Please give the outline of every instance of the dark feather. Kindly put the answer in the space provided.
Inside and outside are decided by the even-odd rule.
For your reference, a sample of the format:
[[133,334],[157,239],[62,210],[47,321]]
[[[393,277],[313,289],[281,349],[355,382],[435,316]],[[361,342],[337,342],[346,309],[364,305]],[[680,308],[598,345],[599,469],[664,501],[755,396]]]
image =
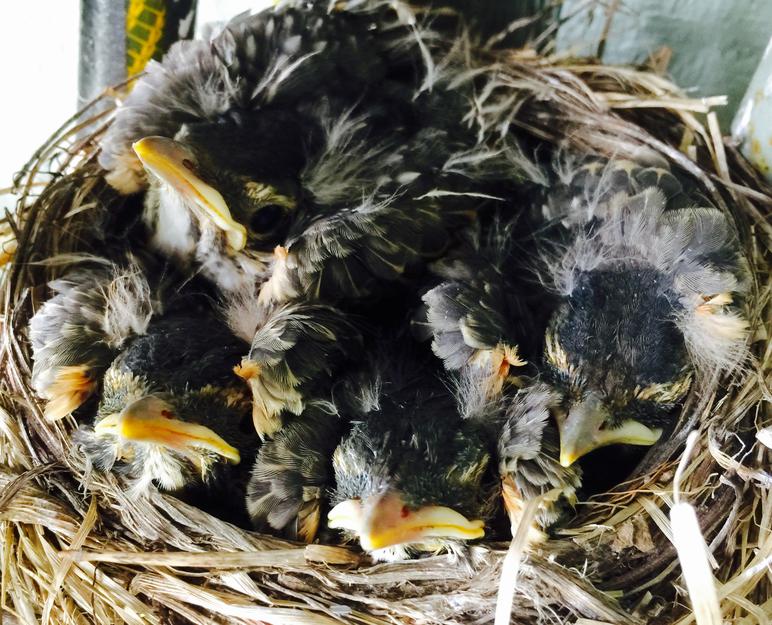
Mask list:
[[[524,501],[555,491],[550,499],[555,500],[562,498],[572,504],[575,498],[575,490],[580,486],[581,472],[577,467],[563,468],[558,461],[558,438],[556,428],[550,420],[550,409],[558,399],[545,385],[536,385],[519,393],[507,402],[503,420],[498,436],[498,449],[499,469],[502,476],[510,476]],[[540,510],[539,521],[545,527],[555,522],[560,514],[560,507],[548,502]]]
[[304,525],[302,512],[304,508],[315,507],[320,511],[324,504],[324,496],[331,480],[331,458],[344,424],[338,416],[315,406],[311,406],[300,416],[287,423],[274,439],[264,444],[260,450],[253,468],[247,491],[247,506],[253,522],[258,528],[270,527],[277,530],[283,530],[292,539],[302,538],[308,542],[314,540],[315,528]]
[[397,26],[386,4],[367,12],[328,12],[323,2],[296,8],[291,6],[236,18],[212,41],[188,41],[175,44],[161,63],[151,63],[143,77],[138,81],[102,142],[101,165],[110,172],[110,179],[118,188],[129,192],[142,188],[144,176],[131,150],[131,144],[140,138],[152,135],[174,137],[183,125],[193,122],[231,122],[235,113],[271,109],[285,109],[329,91],[333,84],[338,97],[354,103],[372,84],[387,93],[391,75],[399,75],[398,67],[411,74],[411,58],[418,54],[416,45],[404,46],[410,29]]

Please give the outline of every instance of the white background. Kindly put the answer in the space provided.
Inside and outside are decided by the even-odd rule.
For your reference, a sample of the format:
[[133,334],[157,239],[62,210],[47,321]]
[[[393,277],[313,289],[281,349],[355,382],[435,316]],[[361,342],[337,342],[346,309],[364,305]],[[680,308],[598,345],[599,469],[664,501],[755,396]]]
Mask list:
[[[0,189],[10,186],[12,176],[65,119],[75,112],[77,103],[77,87],[79,2],[75,0],[25,0],[21,2],[6,0],[0,3],[0,22],[2,29],[0,40],[0,169]],[[12,208],[15,202],[13,197],[1,194],[0,208]]]
[[[0,22],[2,29],[0,42],[0,149],[0,210],[15,206],[15,198],[4,192],[11,184],[12,177],[54,130],[77,110],[78,44],[80,13],[80,2],[76,0],[1,0],[0,5]],[[271,0],[198,0],[198,23],[227,20],[231,16],[251,8],[256,10],[272,4]]]

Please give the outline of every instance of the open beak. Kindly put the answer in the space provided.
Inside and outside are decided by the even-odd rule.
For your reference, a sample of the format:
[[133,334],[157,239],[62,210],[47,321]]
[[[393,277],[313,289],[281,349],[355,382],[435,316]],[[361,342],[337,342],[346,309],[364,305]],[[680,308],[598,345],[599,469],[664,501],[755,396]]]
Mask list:
[[469,520],[461,514],[450,508],[441,506],[425,506],[413,511],[408,507],[399,493],[390,491],[364,501],[348,500],[337,505],[327,514],[330,528],[347,529],[357,534],[363,549],[369,552],[400,544],[420,543],[433,538],[449,538],[467,540],[482,538],[484,534],[484,522],[480,520]]
[[235,465],[240,462],[240,455],[238,450],[230,445],[212,430],[202,425],[173,418],[165,403],[153,398],[144,398],[132,403],[120,413],[109,415],[94,426],[95,432],[98,436],[113,435],[125,441],[155,444],[177,451],[188,457],[196,457],[201,455],[201,450],[206,450],[222,456]]
[[610,416],[598,397],[591,396],[571,407],[567,414],[557,415],[560,438],[560,464],[564,467],[568,467],[581,457],[598,448],[613,444],[652,445],[661,437],[662,430],[658,428],[650,428],[635,420],[628,420],[613,428],[604,427]]
[[156,176],[177,191],[188,203],[196,208],[200,220],[208,220],[224,231],[229,247],[236,251],[243,249],[246,243],[246,230],[244,226],[233,219],[222,194],[199,178],[195,171],[190,154],[183,144],[169,138],[157,136],[150,136],[135,142],[132,147],[146,170]]

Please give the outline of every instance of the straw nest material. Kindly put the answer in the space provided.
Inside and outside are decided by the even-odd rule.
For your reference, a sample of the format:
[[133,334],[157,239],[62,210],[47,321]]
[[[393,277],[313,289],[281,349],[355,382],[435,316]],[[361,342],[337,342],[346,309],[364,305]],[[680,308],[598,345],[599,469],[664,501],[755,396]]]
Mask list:
[[[97,140],[109,125],[116,92],[111,90],[67,122],[41,147],[17,179],[18,208],[2,222],[8,261],[2,274],[2,379],[0,383],[0,515],[3,616],[11,623],[341,623],[464,623],[492,621],[506,543],[477,543],[464,555],[439,555],[411,561],[375,565],[354,547],[297,544],[239,529],[165,494],[153,491],[145,501],[129,498],[112,475],[92,475],[83,486],[83,462],[68,445],[75,419],[48,423],[30,387],[30,351],[26,329],[29,318],[48,295],[46,283],[84,254],[101,252],[94,223],[118,230],[125,202],[106,185],[97,163]],[[511,127],[552,143],[599,154],[652,150],[695,179],[707,197],[736,221],[755,275],[749,306],[754,338],[748,367],[693,394],[682,411],[680,434],[652,451],[627,484],[578,504],[576,517],[547,542],[532,549],[521,562],[511,617],[513,623],[609,622],[688,623],[694,619],[669,519],[675,477],[688,431],[698,430],[698,438],[679,475],[681,499],[694,505],[709,550],[723,620],[733,623],[757,623],[772,618],[772,504],[768,413],[771,349],[766,339],[772,329],[769,260],[772,249],[772,190],[721,136],[711,107],[722,98],[691,99],[654,72],[541,55],[526,49],[485,52],[498,64],[501,84],[517,87],[518,99],[509,103]],[[480,94],[479,107],[490,105],[491,94]]]

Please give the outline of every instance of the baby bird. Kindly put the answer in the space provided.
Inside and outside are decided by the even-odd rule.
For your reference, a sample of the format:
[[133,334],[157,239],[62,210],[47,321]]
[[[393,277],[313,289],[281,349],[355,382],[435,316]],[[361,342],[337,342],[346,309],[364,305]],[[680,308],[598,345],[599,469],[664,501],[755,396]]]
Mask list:
[[[506,505],[511,515],[521,509],[530,497],[552,493],[572,502],[581,474],[574,461],[597,448],[614,444],[652,445],[674,425],[674,412],[694,381],[734,368],[743,358],[748,327],[739,305],[749,282],[735,231],[721,212],[713,208],[692,208],[677,178],[669,170],[628,162],[562,161],[556,183],[546,195],[543,211],[551,238],[535,241],[543,246],[530,256],[513,254],[504,241],[516,227],[492,228],[493,235],[467,255],[439,268],[444,281],[425,294],[425,326],[433,337],[433,348],[449,370],[456,371],[470,412],[490,401],[504,402],[505,424],[498,431],[498,451]],[[513,364],[530,359],[538,378],[516,393],[509,373]],[[521,279],[524,273],[540,277],[529,285],[548,306],[542,314]],[[542,526],[555,521],[560,509],[546,505],[540,514]],[[541,343],[532,339],[541,332]]]
[[282,427],[286,414],[300,414],[306,408],[306,397],[314,397],[315,389],[329,384],[334,375],[343,364],[356,362],[360,359],[362,337],[359,326],[350,315],[335,307],[321,303],[292,302],[283,305],[265,306],[256,297],[241,296],[228,299],[223,306],[224,316],[233,333],[243,339],[247,348],[235,369],[236,374],[242,378],[251,390],[253,398],[252,413],[255,430],[262,439],[272,436]]
[[[491,455],[481,429],[475,423],[462,420],[453,390],[442,380],[442,371],[432,359],[404,346],[387,340],[371,347],[370,366],[341,383],[334,391],[335,402],[324,409],[320,405],[292,421],[260,450],[248,489],[247,504],[256,525],[278,528],[302,529],[296,534],[310,541],[322,515],[320,509],[329,502],[328,526],[357,541],[377,559],[403,558],[418,552],[451,549],[465,541],[483,537],[492,509],[492,487],[485,479]],[[313,517],[313,523],[302,522]]]
[[124,267],[105,260],[87,268],[75,269],[48,285],[54,294],[34,315],[30,323],[30,336],[33,352],[32,386],[39,395],[46,400],[44,415],[51,420],[60,419],[81,406],[99,387],[99,381],[111,362],[131,337],[143,334],[152,318],[163,311],[164,301],[157,289],[151,288],[141,264],[131,259]]
[[79,269],[53,284],[56,295],[46,302],[30,323],[34,362],[33,383],[40,394],[49,400],[45,414],[51,419],[76,409],[91,393],[99,395],[93,426],[82,426],[74,433],[73,442],[82,449],[92,467],[125,475],[134,492],[143,492],[152,481],[165,490],[180,491],[192,485],[214,483],[222,465],[234,465],[255,452],[256,440],[248,425],[251,408],[249,391],[232,371],[246,347],[217,316],[187,298],[175,305],[155,295],[141,267],[136,264],[119,265],[106,262],[91,269]]
[[448,371],[459,372],[475,369],[481,374],[477,381],[485,387],[485,395],[492,399],[500,395],[506,385],[519,383],[519,375],[526,373],[529,362],[533,360],[539,345],[537,323],[539,301],[529,291],[528,284],[518,276],[523,270],[523,250],[518,248],[517,240],[527,228],[519,218],[508,223],[497,219],[482,232],[478,231],[468,242],[432,265],[435,284],[422,297],[423,305],[413,322],[415,333],[423,339],[431,339],[432,350],[443,362]]
[[399,559],[418,552],[452,551],[457,544],[484,537],[487,520],[493,515],[491,480],[484,481],[491,455],[482,432],[475,423],[462,420],[453,392],[436,376],[414,373],[404,379],[397,378],[390,372],[389,378],[373,379],[361,387],[351,399],[353,425],[333,454],[334,489],[331,498],[332,510],[327,514],[330,528],[342,530],[345,536],[357,539],[362,547],[377,559]]
[[417,198],[433,188],[432,174],[441,170],[445,159],[458,148],[455,133],[474,143],[473,134],[457,123],[436,127],[430,122],[449,118],[446,108],[460,104],[426,95],[418,105],[416,90],[421,82],[421,47],[411,26],[399,24],[391,8],[376,2],[351,10],[330,9],[324,3],[302,4],[235,18],[213,41],[178,42],[161,64],[151,64],[146,75],[140,78],[102,141],[100,160],[112,185],[124,193],[147,189],[143,219],[150,232],[151,245],[190,272],[204,274],[223,292],[254,290],[273,275],[261,294],[266,301],[282,303],[301,294],[341,299],[362,297],[379,281],[394,280],[444,249],[453,219],[434,197]]
[[739,365],[745,354],[748,324],[742,312],[742,299],[749,286],[747,268],[735,230],[723,213],[712,207],[668,208],[688,204],[688,197],[670,171],[623,162],[580,164],[575,175],[585,181],[573,192],[573,175],[560,202],[550,202],[545,213],[563,226],[564,243],[542,257],[542,274],[548,287],[560,298],[545,335],[543,377],[560,399],[553,411],[560,433],[560,462],[566,467],[596,448],[617,443],[651,445],[673,426],[674,412],[695,379],[703,380]]
[[[543,214],[555,225],[555,247],[542,251],[533,270],[540,275],[548,293],[558,297],[544,336],[543,378],[560,400],[551,409],[560,429],[560,462],[566,467],[595,448],[616,443],[653,445],[672,424],[673,412],[696,378],[731,369],[743,359],[748,325],[738,304],[748,287],[747,269],[735,232],[725,216],[715,208],[688,208],[688,197],[676,177],[666,169],[637,165],[629,161],[572,163],[568,161],[558,168],[559,182],[546,198]],[[480,293],[481,309],[488,307],[509,321],[520,317],[508,311],[494,295],[512,291],[513,277],[499,270],[500,284]],[[440,346],[443,328],[435,323],[435,350]],[[468,344],[469,331],[459,333]],[[463,287],[470,290],[475,285],[468,280]]]
[[[282,426],[281,411],[302,411],[301,381],[312,380],[321,362],[281,363],[273,346],[263,350],[264,339],[282,336],[292,326],[290,343],[307,344],[319,337],[319,352],[347,357],[352,352],[332,347],[342,334],[334,329],[300,336],[312,323],[287,323],[287,310],[300,302],[333,305],[343,313],[371,313],[388,300],[392,306],[422,278],[426,263],[443,255],[483,207],[500,202],[527,164],[514,139],[503,145],[488,145],[487,135],[499,135],[498,129],[479,127],[474,105],[478,90],[487,91],[462,50],[407,16],[408,6],[370,1],[333,4],[290,2],[259,14],[235,18],[212,42],[181,42],[139,79],[103,139],[100,161],[111,184],[124,193],[146,190],[143,216],[152,247],[176,262],[186,273],[206,276],[226,300],[255,297],[264,308],[259,325],[239,370],[254,392],[255,424],[260,437],[270,436]],[[336,365],[333,358],[322,367],[331,372]]]
[[484,369],[473,365],[465,367],[456,373],[457,397],[464,419],[477,424],[484,432],[497,464],[500,498],[514,531],[521,519],[528,501],[539,498],[535,520],[529,529],[529,541],[539,541],[545,538],[545,531],[564,515],[567,507],[575,505],[577,489],[581,486],[581,469],[575,466],[563,467],[558,460],[559,434],[552,417],[552,410],[559,405],[560,398],[547,384],[532,381],[520,390],[510,386],[497,396],[492,394],[486,382],[489,375]]

